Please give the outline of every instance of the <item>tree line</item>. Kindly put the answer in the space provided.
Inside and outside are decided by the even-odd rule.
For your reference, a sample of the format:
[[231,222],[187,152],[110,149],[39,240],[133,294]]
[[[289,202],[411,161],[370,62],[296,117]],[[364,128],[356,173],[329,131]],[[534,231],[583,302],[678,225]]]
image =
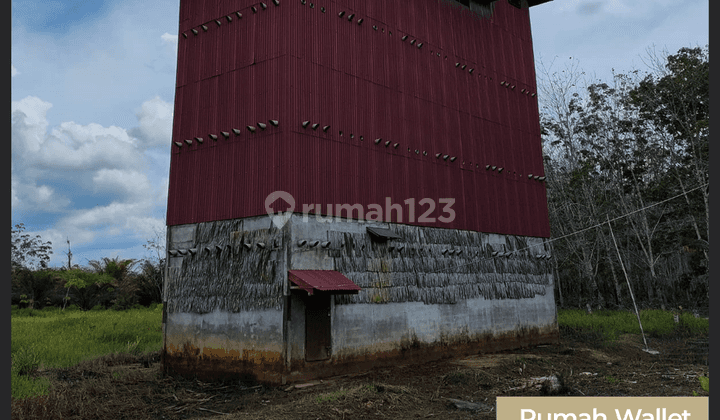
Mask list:
[[560,307],[583,307],[626,308],[631,306],[631,290],[641,307],[678,307],[707,309],[709,302],[709,251],[710,229],[709,184],[709,51],[707,47],[682,48],[674,54],[659,55],[649,50],[645,70],[613,75],[610,82],[583,83],[586,76],[573,60],[558,72],[539,66],[539,87],[544,160],[554,258],[557,302]]
[[148,306],[154,303],[161,303],[165,263],[163,239],[159,234],[143,246],[155,255],[145,259],[127,259],[105,257],[99,260],[90,260],[85,268],[72,263],[72,252],[68,249],[68,265],[57,268],[48,267],[53,245],[49,242],[44,242],[40,236],[32,236],[26,233],[24,224],[20,223],[11,228],[11,304],[32,309],[40,309],[47,306],[65,308],[73,305],[84,310],[101,307],[120,310],[132,308],[138,305]]

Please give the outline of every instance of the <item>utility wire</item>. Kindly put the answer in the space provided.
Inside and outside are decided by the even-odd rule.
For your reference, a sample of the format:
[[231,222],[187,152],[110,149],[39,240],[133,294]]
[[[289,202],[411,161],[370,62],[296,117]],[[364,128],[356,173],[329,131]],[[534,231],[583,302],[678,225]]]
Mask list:
[[627,217],[631,215],[673,200],[680,197],[685,195],[690,192],[706,187],[709,183],[706,183],[695,187],[682,193],[664,200],[644,207],[625,214],[624,214],[589,227],[584,228],[579,230],[557,238],[553,238],[547,241],[552,242],[572,236],[601,226],[620,219]]
[[[670,201],[685,195],[690,192],[706,187],[709,183],[706,183],[695,187],[682,193],[661,201],[627,213],[605,221],[579,230],[560,237],[548,239],[545,243],[550,243],[576,235],[589,230],[595,229],[601,226],[609,223],[629,216],[634,214]],[[455,268],[458,268],[488,260],[490,258],[481,258],[476,261],[455,266]],[[531,249],[528,247],[509,252],[512,254],[529,249]],[[435,273],[436,271],[429,273]]]
[[[665,203],[671,201],[687,194],[693,191],[706,187],[710,183],[705,183],[669,198],[656,203],[651,204],[641,208],[613,218],[579,230],[560,237],[548,239],[545,243],[550,243],[594,229],[614,221],[622,219],[631,215]],[[477,258],[473,261],[463,264],[452,266],[456,269],[475,264],[492,259],[490,258],[484,257],[482,258]],[[408,274],[408,276],[414,276],[418,274],[432,274],[437,273],[441,270],[436,270],[423,273],[416,273]],[[527,247],[508,252],[513,254],[530,249],[530,247]],[[310,248],[294,252],[304,252],[315,251],[317,248]],[[398,276],[401,278],[404,276]]]

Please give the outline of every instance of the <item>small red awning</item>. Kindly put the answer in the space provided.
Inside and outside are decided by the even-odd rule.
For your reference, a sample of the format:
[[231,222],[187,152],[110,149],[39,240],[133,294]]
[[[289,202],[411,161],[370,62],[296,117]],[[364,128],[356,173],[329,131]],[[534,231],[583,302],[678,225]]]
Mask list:
[[327,291],[337,293],[357,293],[362,289],[341,273],[333,270],[289,270],[288,275],[289,280],[311,295],[316,291]]

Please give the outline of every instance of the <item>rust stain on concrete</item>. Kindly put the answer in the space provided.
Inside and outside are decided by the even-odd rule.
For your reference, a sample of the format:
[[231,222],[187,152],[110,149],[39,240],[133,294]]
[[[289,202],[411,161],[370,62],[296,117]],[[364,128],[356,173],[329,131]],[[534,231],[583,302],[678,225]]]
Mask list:
[[359,373],[382,367],[399,363],[406,364],[420,364],[438,360],[464,357],[469,355],[491,353],[543,344],[556,343],[559,339],[559,334],[556,326],[549,326],[545,328],[526,328],[501,335],[488,334],[472,337],[463,336],[455,337],[449,337],[446,342],[429,344],[407,341],[397,349],[382,351],[361,351],[355,354],[348,354],[341,356],[333,356],[329,361],[313,362],[303,362],[297,365],[293,365],[293,370],[288,375],[288,380],[292,382],[309,380],[345,374]]
[[381,346],[363,348],[351,353],[336,355],[325,361],[309,362],[302,360],[292,360],[290,369],[283,362],[282,354],[276,351],[254,350],[245,350],[239,351],[205,347],[201,349],[194,346],[188,342],[179,347],[171,345],[167,346],[164,353],[164,368],[166,373],[192,377],[208,381],[230,379],[236,379],[278,385],[288,382],[306,381],[339,375],[364,372],[376,368],[400,363],[405,364],[419,364],[444,359],[464,357],[557,342],[559,338],[557,327],[548,326],[544,328],[525,328],[500,335],[487,334],[470,337],[466,335],[446,338],[444,342],[428,344],[410,340],[405,340],[393,349],[383,345],[384,351],[374,351]]
[[164,351],[164,371],[168,374],[175,374],[207,381],[234,379],[264,383],[277,384],[282,383],[282,378],[284,371],[284,366],[281,352],[261,350],[231,350],[205,347],[201,349],[188,342],[181,346],[167,345]]

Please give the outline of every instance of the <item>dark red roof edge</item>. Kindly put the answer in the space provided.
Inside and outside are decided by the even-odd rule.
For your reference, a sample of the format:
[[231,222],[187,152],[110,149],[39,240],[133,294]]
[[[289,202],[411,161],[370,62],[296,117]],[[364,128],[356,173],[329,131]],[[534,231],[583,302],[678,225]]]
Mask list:
[[330,270],[289,270],[288,275],[289,280],[307,292],[310,296],[316,291],[328,291],[336,293],[357,293],[362,289],[351,280],[338,271]]

